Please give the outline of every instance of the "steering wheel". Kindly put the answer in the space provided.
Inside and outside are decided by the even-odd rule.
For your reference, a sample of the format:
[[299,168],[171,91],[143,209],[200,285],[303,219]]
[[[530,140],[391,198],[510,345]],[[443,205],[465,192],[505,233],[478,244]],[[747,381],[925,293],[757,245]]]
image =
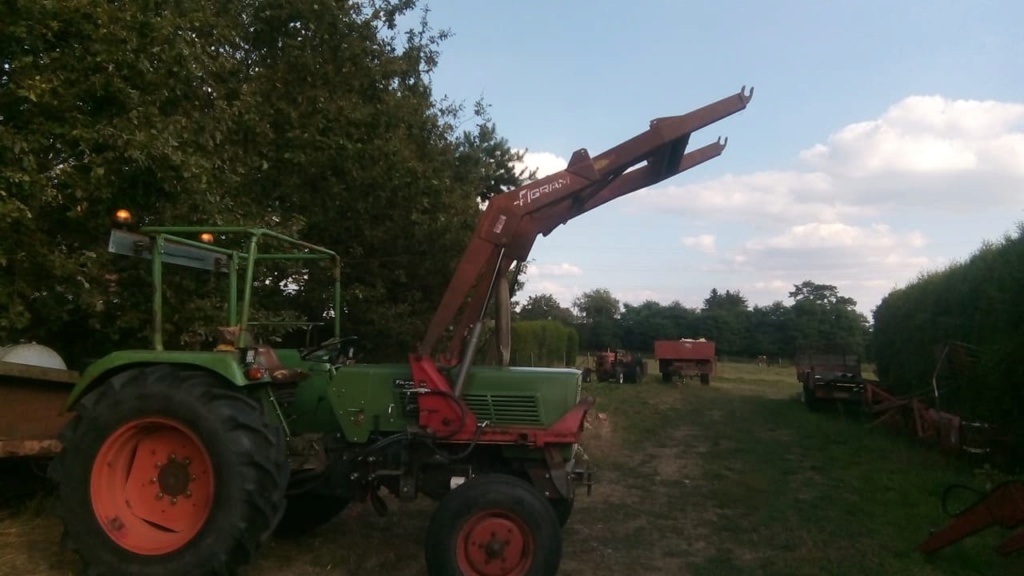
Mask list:
[[330,363],[332,365],[338,364],[342,357],[347,356],[349,351],[344,349],[344,345],[348,342],[357,340],[356,336],[347,336],[343,337],[335,337],[327,340],[312,348],[301,353],[300,356],[303,360],[320,360],[319,356],[324,355],[323,361]]

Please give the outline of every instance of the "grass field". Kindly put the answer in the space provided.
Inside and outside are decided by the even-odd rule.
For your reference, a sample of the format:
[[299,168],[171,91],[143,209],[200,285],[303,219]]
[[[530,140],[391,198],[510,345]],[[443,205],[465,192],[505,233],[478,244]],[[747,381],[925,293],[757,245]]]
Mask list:
[[[673,575],[974,575],[998,576],[1024,573],[1024,556],[1006,559],[995,554],[992,547],[1007,534],[998,527],[926,559],[914,550],[931,529],[945,523],[938,501],[948,483],[980,483],[964,465],[951,462],[933,451],[839,413],[809,414],[799,402],[792,370],[723,363],[709,388],[694,384],[662,385],[655,376],[638,385],[591,384],[588,388],[600,402],[584,447],[600,473],[592,496],[581,495],[566,531],[562,575],[668,574]],[[247,575],[424,575],[421,547],[432,504],[426,501],[408,505],[393,504],[390,517],[377,517],[369,507],[352,507],[341,517],[303,540],[270,542]],[[43,511],[46,499],[38,499],[0,513],[0,574],[64,575],[76,573],[77,559],[59,550],[59,524]]]

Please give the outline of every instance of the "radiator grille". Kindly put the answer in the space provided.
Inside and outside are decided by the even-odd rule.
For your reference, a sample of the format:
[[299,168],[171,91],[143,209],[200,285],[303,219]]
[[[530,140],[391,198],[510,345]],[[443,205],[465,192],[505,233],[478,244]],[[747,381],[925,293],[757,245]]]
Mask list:
[[463,398],[479,420],[487,420],[494,424],[525,425],[541,425],[542,420],[536,395],[505,395],[483,394],[468,394]]

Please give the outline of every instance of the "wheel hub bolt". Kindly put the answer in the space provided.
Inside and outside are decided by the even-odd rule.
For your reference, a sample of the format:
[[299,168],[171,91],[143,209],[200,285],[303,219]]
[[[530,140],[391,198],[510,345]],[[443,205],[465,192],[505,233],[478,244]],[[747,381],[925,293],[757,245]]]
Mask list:
[[495,559],[501,557],[504,551],[504,543],[494,537],[485,545],[485,552],[489,560],[490,559]]
[[161,500],[165,494],[171,498],[171,505],[176,504],[179,497],[191,498],[192,492],[188,489],[188,485],[197,480],[197,475],[189,473],[188,467],[191,463],[191,459],[187,456],[178,461],[176,453],[171,452],[165,462],[156,462],[155,466],[159,471],[157,475],[150,478],[149,483],[157,486],[156,500]]

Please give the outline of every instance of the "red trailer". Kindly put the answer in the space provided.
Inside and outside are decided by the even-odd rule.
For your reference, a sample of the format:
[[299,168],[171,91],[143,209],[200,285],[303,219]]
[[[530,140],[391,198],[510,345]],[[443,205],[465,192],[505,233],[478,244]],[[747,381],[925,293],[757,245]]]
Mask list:
[[858,404],[864,402],[866,381],[862,376],[860,359],[857,355],[812,353],[805,352],[797,355],[795,359],[795,366],[797,378],[801,385],[801,397],[808,410],[818,410],[824,402],[833,401]]
[[709,386],[711,375],[715,372],[716,362],[715,342],[702,338],[696,339],[684,338],[679,340],[660,340],[654,342],[655,352],[663,382],[671,382],[676,375],[682,378],[699,375],[701,384]]

